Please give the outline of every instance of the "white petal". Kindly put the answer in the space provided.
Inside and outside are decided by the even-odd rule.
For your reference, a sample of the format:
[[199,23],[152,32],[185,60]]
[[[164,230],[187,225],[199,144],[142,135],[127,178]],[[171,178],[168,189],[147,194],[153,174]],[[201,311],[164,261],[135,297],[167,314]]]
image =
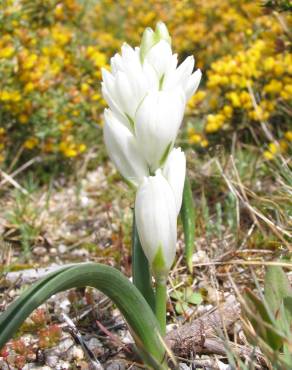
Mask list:
[[161,40],[161,41],[154,45],[147,53],[145,57],[145,61],[146,59],[154,69],[156,72],[159,80],[165,74],[169,67],[172,63],[172,52],[171,47],[167,41],[163,40]]
[[102,84],[102,94],[104,98],[108,104],[110,108],[114,113],[120,122],[124,124],[125,126],[131,130],[131,125],[128,119],[124,114],[124,113],[117,104],[110,93],[108,91],[103,82]]
[[147,163],[139,152],[135,138],[131,132],[117,119],[111,110],[106,109],[104,115],[105,119],[104,130],[104,140],[109,155],[120,173],[135,186],[138,186],[141,181],[142,181],[143,177],[148,175],[148,170]]
[[177,86],[181,86],[184,90],[185,92],[190,77],[192,73],[194,66],[194,57],[190,56],[186,58],[184,62],[180,64],[178,68],[175,70],[170,70],[166,73],[163,84],[163,89],[173,89],[177,87]]
[[135,122],[135,128],[136,136],[139,148],[143,154],[149,166],[153,172],[162,165],[162,161],[167,151],[172,148],[182,121],[185,105],[185,97],[184,93],[180,88],[175,91],[155,91],[148,94],[143,101],[137,112]]
[[146,177],[137,192],[135,206],[135,213],[137,229],[143,250],[151,266],[155,269],[152,264],[160,247],[165,264],[164,271],[154,271],[154,273],[167,273],[171,266],[174,260],[176,248],[177,230],[177,222],[176,207],[173,193],[171,188],[167,181],[158,170],[154,177]]
[[163,174],[169,183],[173,191],[176,203],[176,210],[178,215],[181,207],[186,170],[186,158],[184,152],[181,151],[181,148],[174,148],[170,153],[163,169]]
[[185,89],[186,99],[188,100],[196,91],[200,83],[202,75],[202,73],[199,68],[191,75],[188,81]]
[[123,72],[118,72],[116,76],[115,82],[115,86],[117,99],[117,103],[121,110],[127,115],[133,119],[138,103],[137,100],[137,94],[135,97],[135,92],[128,79],[126,74]]

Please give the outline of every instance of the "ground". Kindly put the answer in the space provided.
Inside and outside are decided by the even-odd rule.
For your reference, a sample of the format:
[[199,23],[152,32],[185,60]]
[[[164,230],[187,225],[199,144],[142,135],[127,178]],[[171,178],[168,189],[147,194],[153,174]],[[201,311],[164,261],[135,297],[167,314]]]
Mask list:
[[[180,219],[176,260],[168,281],[168,331],[204,317],[232,296],[241,303],[241,295],[246,288],[255,289],[258,283],[262,287],[266,266],[275,264],[283,267],[291,278],[291,247],[289,243],[289,217],[291,213],[291,174],[286,161],[281,157],[278,162],[266,162],[256,148],[236,143],[231,152],[219,148],[202,156],[191,150],[187,151],[188,163],[188,174],[191,180],[196,213],[195,246],[193,257],[193,274],[187,270],[184,255],[184,239]],[[15,176],[2,176],[0,205],[3,210],[0,217],[2,274],[0,289],[0,308],[2,312],[35,278],[30,269],[49,267],[76,262],[94,261],[108,264],[117,268],[130,278],[131,274],[131,230],[134,193],[122,180],[109,162],[105,161],[94,167],[86,159],[74,169],[74,176],[61,175],[44,184],[39,184],[33,174],[34,164]],[[139,360],[133,353],[132,340],[122,316],[108,298],[91,288],[86,288],[59,293],[42,306],[27,320],[9,346],[2,350],[1,368],[41,369],[75,369],[100,368],[117,369],[141,367]],[[230,354],[216,352],[207,354],[203,352],[187,359],[178,358],[181,368],[189,368],[191,362],[198,368],[227,369],[232,363]],[[247,351],[253,347],[244,330],[244,322],[237,316],[230,326],[223,342],[244,347]],[[268,368],[268,363],[258,357],[255,368]],[[41,268],[37,274],[43,275]]]

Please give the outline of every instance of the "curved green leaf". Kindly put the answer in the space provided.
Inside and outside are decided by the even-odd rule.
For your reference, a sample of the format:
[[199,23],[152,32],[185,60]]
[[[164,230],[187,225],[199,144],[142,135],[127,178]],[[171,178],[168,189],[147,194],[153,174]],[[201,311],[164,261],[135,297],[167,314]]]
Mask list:
[[0,317],[0,348],[9,340],[32,311],[43,303],[54,294],[72,288],[90,286],[96,288],[112,299],[124,316],[130,328],[137,345],[140,353],[145,361],[154,369],[163,369],[167,368],[164,360],[165,356],[165,347],[159,332],[159,326],[155,317],[151,309],[141,294],[133,284],[121,273],[117,270],[108,266],[95,263],[82,263],[65,267],[48,275],[33,285],[13,303],[9,307]]
[[181,211],[181,216],[183,225],[185,242],[185,257],[189,271],[192,272],[193,268],[192,263],[192,258],[194,251],[194,244],[195,222],[195,210],[194,206],[191,186],[189,178],[186,175],[183,194],[182,206]]

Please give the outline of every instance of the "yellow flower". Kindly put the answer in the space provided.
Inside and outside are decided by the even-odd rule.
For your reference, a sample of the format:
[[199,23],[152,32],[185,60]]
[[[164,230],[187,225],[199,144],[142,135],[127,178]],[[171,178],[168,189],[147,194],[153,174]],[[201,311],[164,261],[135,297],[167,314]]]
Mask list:
[[203,139],[201,142],[201,147],[205,148],[206,147],[207,147],[209,143],[207,139]]
[[229,105],[225,105],[222,109],[222,113],[228,118],[230,119],[231,118],[233,113],[233,109],[232,106]]
[[37,146],[39,141],[36,137],[31,137],[24,142],[24,147],[27,149],[31,150]]
[[22,65],[23,69],[28,69],[26,70],[33,68],[36,63],[37,59],[37,55],[35,54],[29,54],[31,55],[27,55],[23,60]]
[[34,90],[35,88],[35,86],[33,82],[28,82],[24,87],[24,92],[27,93],[28,93]]
[[263,88],[264,92],[268,93],[275,94],[279,93],[282,89],[283,87],[281,82],[277,80],[273,79],[268,83],[270,84],[265,85],[264,90]]
[[287,86],[286,84],[280,94],[283,99],[286,100],[291,100],[292,98],[292,84],[287,84]]
[[285,140],[283,139],[279,141],[279,145],[281,153],[285,153],[287,150],[289,146],[288,142]]
[[26,114],[21,114],[18,119],[19,119],[19,122],[23,124],[26,124],[28,122],[29,118]]
[[15,50],[13,46],[7,46],[3,48],[0,47],[0,60],[1,58],[5,59],[8,59],[14,54]]
[[284,136],[285,136],[285,137],[288,141],[292,141],[292,131],[287,131]]
[[278,151],[278,147],[276,143],[269,143],[268,147],[270,152],[273,154],[276,154]]
[[87,148],[87,146],[83,143],[81,144],[79,144],[78,148],[78,152],[81,153],[85,152]]
[[274,154],[267,150],[265,152],[264,150],[263,156],[266,158],[264,159],[270,160],[274,159]]
[[197,144],[201,142],[202,138],[200,134],[191,134],[193,135],[189,136],[189,142],[192,144]]
[[238,94],[235,92],[231,92],[226,95],[227,97],[231,102],[233,106],[233,107],[237,108],[241,106],[240,98]]

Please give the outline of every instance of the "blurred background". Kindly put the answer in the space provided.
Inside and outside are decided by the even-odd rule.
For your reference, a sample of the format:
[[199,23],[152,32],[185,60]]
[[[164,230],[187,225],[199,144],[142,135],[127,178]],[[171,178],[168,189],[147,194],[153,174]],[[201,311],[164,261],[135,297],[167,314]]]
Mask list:
[[147,1],[41,0],[5,0],[1,2],[0,21],[0,162],[2,167],[10,170],[36,156],[42,161],[41,167],[52,163],[55,171],[56,159],[67,166],[96,148],[101,142],[102,114],[105,104],[100,92],[101,67],[107,68],[110,59],[125,41],[134,46],[138,45],[145,26],[154,26],[159,19],[166,23],[172,36],[174,50],[182,61],[188,55],[195,55],[196,66],[203,70],[203,79],[199,91],[189,102],[182,138],[184,144],[203,153],[219,143],[229,148],[235,134],[238,140],[246,145],[255,144],[265,160],[272,160],[279,154],[287,153],[292,138],[291,117],[292,85],[291,24],[291,1],[209,0],[203,3],[195,0]]

